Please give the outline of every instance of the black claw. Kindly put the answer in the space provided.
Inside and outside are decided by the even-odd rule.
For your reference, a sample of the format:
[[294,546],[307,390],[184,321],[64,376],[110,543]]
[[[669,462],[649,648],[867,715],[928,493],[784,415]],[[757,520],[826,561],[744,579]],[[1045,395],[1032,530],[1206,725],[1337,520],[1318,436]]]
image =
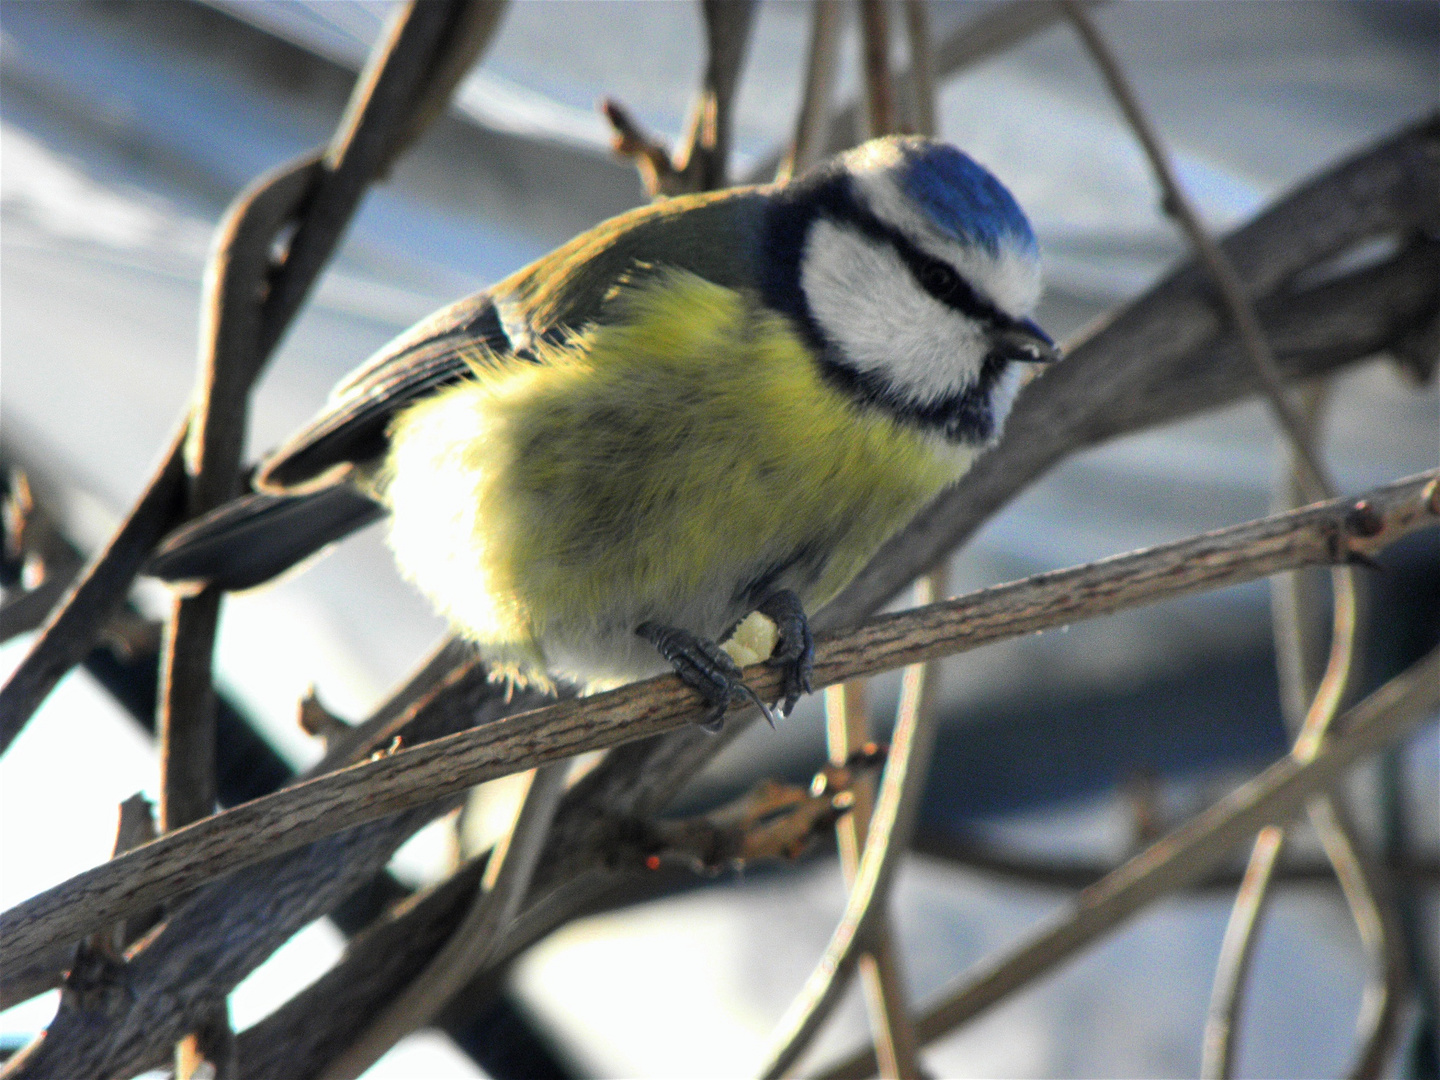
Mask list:
[[722,730],[725,713],[731,704],[748,699],[758,706],[773,728],[775,720],[770,710],[743,681],[741,671],[732,658],[713,642],[680,629],[648,622],[637,627],[636,633],[651,643],[672,666],[679,677],[702,696],[711,709],[699,724],[704,730],[714,733]]
[[801,601],[793,591],[786,589],[771,594],[755,609],[775,621],[779,633],[779,640],[775,650],[767,661],[768,666],[783,667],[781,714],[788,717],[801,695],[812,693],[812,682],[814,651],[813,639]]

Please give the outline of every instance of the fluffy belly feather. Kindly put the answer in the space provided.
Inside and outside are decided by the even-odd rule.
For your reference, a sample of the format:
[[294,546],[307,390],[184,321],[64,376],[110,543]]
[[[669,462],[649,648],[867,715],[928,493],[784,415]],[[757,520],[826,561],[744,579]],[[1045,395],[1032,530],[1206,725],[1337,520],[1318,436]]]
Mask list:
[[664,671],[667,666],[633,630],[647,619],[717,638],[774,589],[793,588],[810,610],[834,596],[886,539],[968,466],[973,452],[920,433],[856,404],[821,380],[817,367],[786,323],[733,292],[677,272],[621,296],[616,320],[546,349],[538,364],[476,356],[476,380],[452,387],[400,414],[381,483],[392,512],[391,543],[401,568],[494,663],[521,679],[557,676],[593,689]]

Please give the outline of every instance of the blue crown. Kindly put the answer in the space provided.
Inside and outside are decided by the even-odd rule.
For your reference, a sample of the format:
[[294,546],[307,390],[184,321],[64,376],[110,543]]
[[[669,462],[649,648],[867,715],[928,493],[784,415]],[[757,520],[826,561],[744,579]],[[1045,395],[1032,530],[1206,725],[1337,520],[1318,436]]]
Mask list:
[[1039,248],[1029,222],[1009,191],[986,169],[952,146],[927,140],[907,139],[899,144],[904,159],[895,174],[901,190],[927,213],[936,225],[960,241],[982,245],[994,255],[1004,245],[1034,254]]

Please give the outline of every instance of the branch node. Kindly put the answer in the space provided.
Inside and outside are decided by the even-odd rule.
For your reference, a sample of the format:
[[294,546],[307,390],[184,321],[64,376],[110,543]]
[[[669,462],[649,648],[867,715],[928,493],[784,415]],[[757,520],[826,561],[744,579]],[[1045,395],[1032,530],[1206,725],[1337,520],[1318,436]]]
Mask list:
[[1362,499],[1357,501],[1345,518],[1345,525],[1348,531],[1357,536],[1366,538],[1378,535],[1385,527],[1384,520],[1369,501]]

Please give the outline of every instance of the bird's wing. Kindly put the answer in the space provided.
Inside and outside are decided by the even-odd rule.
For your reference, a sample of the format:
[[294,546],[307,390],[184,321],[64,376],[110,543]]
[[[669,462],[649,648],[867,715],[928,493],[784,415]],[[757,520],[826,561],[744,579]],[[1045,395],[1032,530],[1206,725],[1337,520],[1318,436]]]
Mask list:
[[752,280],[751,258],[754,231],[764,199],[751,188],[676,198],[641,208],[605,222],[488,290],[445,308],[389,344],[335,389],[328,404],[314,419],[262,462],[256,474],[256,488],[273,494],[309,490],[339,466],[374,460],[386,452],[388,424],[396,413],[419,398],[471,376],[471,364],[485,356],[535,361],[530,349],[540,339],[555,339],[602,319],[617,288],[660,266],[685,269],[717,284],[739,288]]
[[339,464],[370,461],[384,453],[387,445],[386,431],[393,414],[417,399],[470,376],[470,364],[485,353],[506,357],[514,351],[490,292],[478,294],[447,307],[388,345],[336,387],[324,409],[263,461],[255,474],[259,490],[280,493],[310,484]]

